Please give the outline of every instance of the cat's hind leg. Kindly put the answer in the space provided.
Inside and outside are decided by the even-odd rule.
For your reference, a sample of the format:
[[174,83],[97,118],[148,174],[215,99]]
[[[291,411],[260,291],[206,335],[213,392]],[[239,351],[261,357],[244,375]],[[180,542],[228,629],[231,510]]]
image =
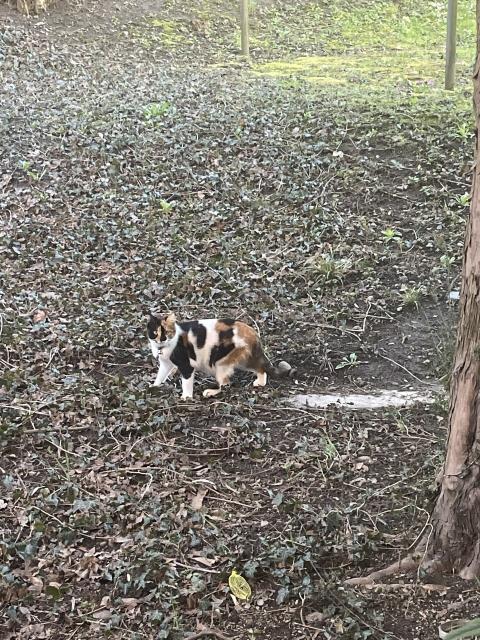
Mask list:
[[267,382],[267,373],[264,371],[260,371],[256,370],[257,377],[253,383],[254,388],[255,387],[261,387],[266,386]]
[[230,381],[230,377],[233,372],[233,368],[229,366],[230,367],[224,367],[217,365],[215,372],[215,376],[218,384],[218,389],[208,389],[204,390],[203,395],[206,398],[215,396],[222,392],[222,387],[227,385]]
[[253,348],[244,368],[251,372],[256,373],[257,377],[253,383],[253,387],[264,387],[267,383],[267,370],[268,368],[266,359],[259,343],[256,343]]

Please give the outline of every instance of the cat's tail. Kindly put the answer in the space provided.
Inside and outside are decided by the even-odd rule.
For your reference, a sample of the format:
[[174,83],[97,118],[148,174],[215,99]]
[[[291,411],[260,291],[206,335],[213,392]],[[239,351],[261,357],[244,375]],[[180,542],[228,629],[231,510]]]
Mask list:
[[264,358],[264,366],[267,374],[274,378],[281,378],[290,376],[292,372],[292,368],[290,364],[285,361],[279,362],[277,366],[273,366]]
[[257,340],[254,344],[246,368],[251,371],[255,371],[259,374],[265,373],[269,376],[276,378],[286,377],[292,374],[293,370],[290,364],[282,360],[277,366],[273,366],[267,359],[262,348],[261,343]]

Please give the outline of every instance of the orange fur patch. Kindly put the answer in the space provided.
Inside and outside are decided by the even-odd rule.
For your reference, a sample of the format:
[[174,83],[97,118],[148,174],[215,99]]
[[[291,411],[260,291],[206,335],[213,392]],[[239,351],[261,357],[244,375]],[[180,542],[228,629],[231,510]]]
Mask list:
[[244,364],[248,361],[250,355],[246,347],[238,347],[233,349],[230,353],[217,363],[221,366],[240,366]]
[[164,318],[161,322],[161,323],[164,328],[168,338],[172,337],[175,333],[176,328],[175,330],[176,317],[174,313],[170,313],[169,315]]
[[252,351],[255,344],[259,342],[259,338],[257,334],[253,328],[246,324],[242,322],[237,321],[234,326],[236,327],[238,336],[245,341],[248,346],[250,351]]
[[[237,347],[232,350],[226,357],[221,360],[221,365],[229,367],[229,366],[238,367],[244,366],[250,359],[256,344],[259,343],[259,339],[253,328],[243,322],[237,321],[232,327],[221,322],[216,323],[219,331],[227,331],[230,329],[236,329],[237,337],[244,341],[246,346]],[[230,344],[234,342],[233,337],[222,341],[223,344]]]

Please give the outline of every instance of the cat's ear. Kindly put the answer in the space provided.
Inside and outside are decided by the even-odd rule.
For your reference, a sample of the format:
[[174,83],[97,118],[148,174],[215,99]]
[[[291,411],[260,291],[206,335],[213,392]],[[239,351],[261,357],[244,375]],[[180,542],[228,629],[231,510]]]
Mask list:
[[168,331],[173,331],[175,328],[176,321],[176,317],[175,313],[169,313],[165,318],[163,322],[164,328]]

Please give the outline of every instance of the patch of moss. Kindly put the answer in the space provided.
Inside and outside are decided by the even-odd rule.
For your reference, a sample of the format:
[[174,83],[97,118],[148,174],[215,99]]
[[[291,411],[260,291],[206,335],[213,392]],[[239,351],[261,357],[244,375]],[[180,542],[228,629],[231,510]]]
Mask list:
[[346,85],[351,83],[362,84],[372,82],[382,85],[392,85],[402,82],[409,82],[437,84],[442,80],[443,66],[437,61],[419,57],[413,57],[399,51],[395,56],[384,54],[380,54],[376,56],[362,55],[316,56],[299,57],[292,60],[284,60],[255,65],[254,71],[259,74],[280,77],[295,75],[315,83],[330,84],[335,85],[342,84]]
[[[303,33],[299,37],[302,43],[309,41],[314,33],[318,34],[316,48],[324,51],[324,55],[283,56],[279,59],[254,65],[253,74],[277,78],[283,83],[303,82],[313,89],[334,88],[337,95],[348,95],[351,100],[395,105],[399,101],[423,108],[430,101],[439,104],[442,100],[457,105],[462,114],[469,109],[471,67],[475,46],[475,13],[473,0],[467,0],[459,6],[457,64],[457,90],[449,93],[443,91],[446,9],[435,0],[416,3],[412,0],[376,0],[348,5],[344,0],[340,0],[325,7],[307,5],[297,12],[302,14]],[[276,9],[270,26],[265,18],[265,46],[270,45],[272,31],[295,40],[298,15]],[[291,18],[285,25],[285,17]]]
[[172,47],[178,44],[186,42],[188,39],[185,34],[185,25],[178,21],[166,20],[158,18],[153,18],[149,20],[151,26],[155,27],[155,30],[160,30],[160,42],[165,46]]

